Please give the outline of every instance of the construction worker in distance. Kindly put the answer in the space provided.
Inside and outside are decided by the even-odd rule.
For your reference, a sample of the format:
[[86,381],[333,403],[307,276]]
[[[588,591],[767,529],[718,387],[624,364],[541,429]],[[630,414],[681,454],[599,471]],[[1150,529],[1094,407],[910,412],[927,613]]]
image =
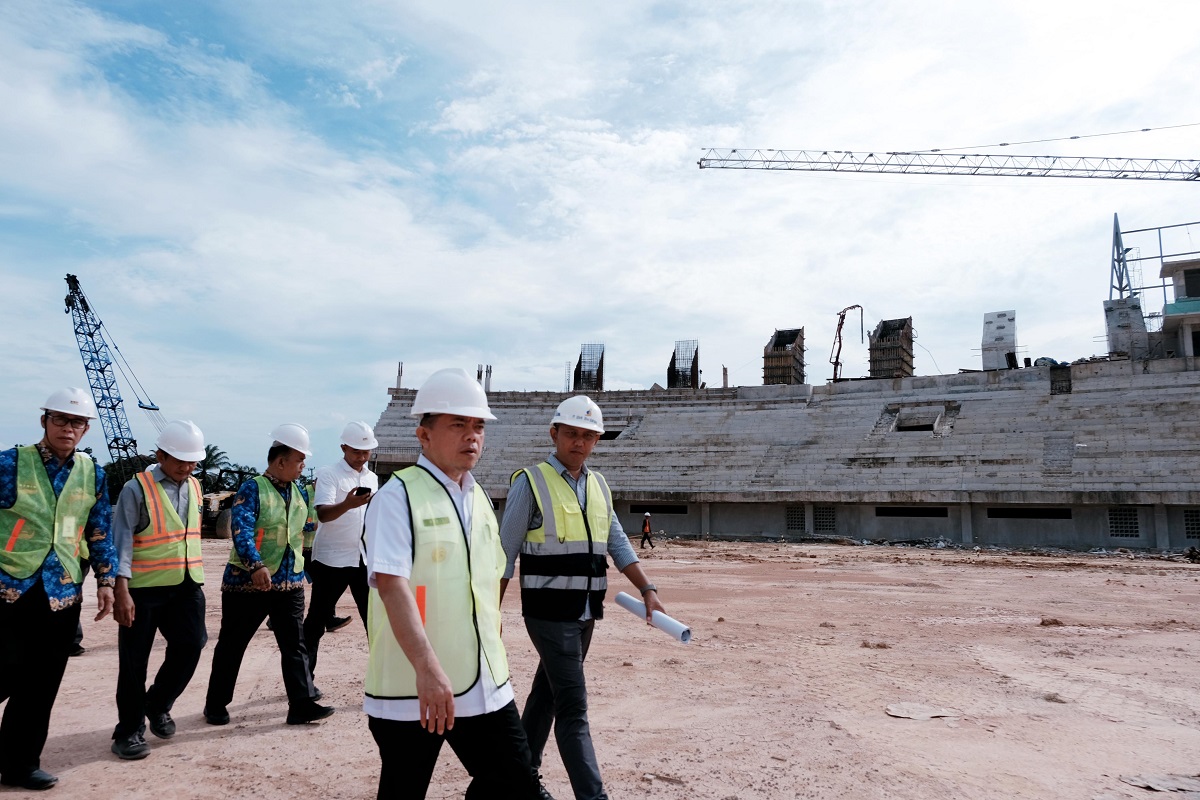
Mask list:
[[447,740],[472,779],[466,798],[549,799],[540,788],[513,695],[505,650],[500,635],[499,583],[505,562],[491,501],[470,473],[483,451],[486,420],[494,420],[483,388],[462,369],[443,369],[431,375],[417,392],[409,415],[420,419],[416,432],[422,451],[416,465],[395,472],[366,508],[365,544],[369,586],[369,657],[364,706],[382,760],[378,798],[424,798],[443,742]]
[[641,544],[643,550],[648,542],[653,550],[655,547],[653,540],[652,531],[651,516],[650,512],[645,512],[643,517],[641,533],[642,533]]
[[317,704],[319,697],[312,684],[303,634],[304,588],[303,530],[308,516],[308,497],[299,481],[311,451],[308,430],[297,423],[283,423],[271,432],[272,443],[269,449],[266,473],[241,484],[232,507],[231,522],[233,544],[222,582],[222,616],[203,713],[208,724],[223,725],[231,721],[228,711],[246,648],[260,625],[269,617],[278,647],[289,708],[287,724],[309,724],[334,714],[334,708]]
[[347,423],[341,434],[342,459],[317,471],[315,507],[318,523],[311,559],[305,562],[312,585],[304,631],[310,670],[315,678],[319,642],[332,623],[343,619],[335,616],[337,602],[349,587],[365,629],[367,622],[367,603],[368,591],[365,566],[362,561],[360,550],[366,505],[378,487],[378,476],[366,467],[371,453],[378,445],[371,427],[363,421]]
[[502,597],[519,556],[521,561],[521,601],[525,626],[540,659],[522,715],[536,767],[540,767],[552,724],[558,748],[577,800],[607,799],[591,738],[587,714],[587,694],[583,665],[591,642],[595,620],[602,618],[608,556],[639,592],[645,603],[648,624],[654,611],[665,611],[658,598],[656,587],[647,578],[613,508],[611,492],[603,476],[585,464],[604,431],[601,409],[585,395],[564,399],[553,415],[549,432],[556,451],[544,462],[513,473],[500,532],[507,559],[501,590]]
[[97,417],[95,405],[85,389],[69,388],[53,392],[43,405],[40,423],[45,432],[38,444],[0,451],[0,701],[7,701],[0,727],[0,784],[34,790],[50,789],[59,779],[41,768],[40,757],[48,735],[51,714],[73,642],[82,607],[82,575],[79,559],[81,544],[86,539],[97,584],[98,621],[112,611],[116,561],[110,528],[112,511],[104,470],[76,447]]
[[[172,421],[163,428],[156,442],[156,464],[132,477],[123,487],[114,510],[113,534],[118,556],[114,617],[119,624],[118,639],[119,669],[116,696],[118,719],[110,750],[123,760],[145,758],[151,750],[144,737],[148,717],[150,731],[160,739],[170,739],[177,730],[170,711],[192,678],[208,638],[205,623],[204,575],[200,539],[202,489],[192,473],[206,454],[203,432],[191,421]],[[156,633],[161,633],[166,643],[165,656],[151,686],[146,688],[148,664]]]

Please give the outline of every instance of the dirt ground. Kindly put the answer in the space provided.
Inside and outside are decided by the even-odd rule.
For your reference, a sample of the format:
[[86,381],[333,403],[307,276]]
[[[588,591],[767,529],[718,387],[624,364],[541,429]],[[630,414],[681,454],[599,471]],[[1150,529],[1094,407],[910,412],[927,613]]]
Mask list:
[[[1119,775],[1200,773],[1200,566],[1143,556],[980,552],[905,547],[674,542],[646,551],[645,566],[670,613],[693,627],[692,643],[681,645],[610,603],[589,654],[590,718],[602,771],[612,798],[1153,798],[1155,793],[1120,782]],[[170,742],[148,737],[154,751],[143,761],[122,762],[109,752],[117,667],[116,624],[85,622],[87,654],[71,660],[53,719],[42,766],[62,778],[53,796],[144,798],[284,797],[373,798],[379,760],[360,707],[367,648],[359,622],[324,638],[317,683],[338,712],[319,726],[285,726],[286,703],[273,638],[263,627],[248,650],[227,727],[208,727],[200,716],[219,619],[219,580],[229,543],[205,541],[210,642],[194,680],[173,711],[180,731]],[[505,629],[518,705],[522,704],[536,663],[520,620],[516,596],[505,605]],[[467,777],[445,747],[429,797],[462,797]],[[552,741],[542,769],[547,785],[560,800],[572,794]],[[903,703],[944,710],[954,716],[920,720],[888,716],[886,707]],[[616,574],[609,595],[631,588]],[[338,612],[354,613],[348,594]]]

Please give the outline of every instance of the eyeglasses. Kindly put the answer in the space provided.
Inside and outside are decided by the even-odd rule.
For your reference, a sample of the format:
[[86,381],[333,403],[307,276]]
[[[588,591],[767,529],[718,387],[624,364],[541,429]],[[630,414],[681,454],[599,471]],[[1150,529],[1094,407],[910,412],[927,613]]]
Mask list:
[[58,414],[47,414],[48,420],[56,426],[64,428],[71,428],[75,430],[82,430],[88,426],[89,420],[84,418],[70,417]]

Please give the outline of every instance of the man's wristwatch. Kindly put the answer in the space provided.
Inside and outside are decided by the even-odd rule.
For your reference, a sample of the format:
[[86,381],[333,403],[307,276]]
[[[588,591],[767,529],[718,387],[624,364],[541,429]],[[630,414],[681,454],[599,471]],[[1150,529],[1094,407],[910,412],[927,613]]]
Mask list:
[[640,589],[640,592],[643,597],[648,593],[652,591],[657,591],[657,587],[653,583],[649,583]]

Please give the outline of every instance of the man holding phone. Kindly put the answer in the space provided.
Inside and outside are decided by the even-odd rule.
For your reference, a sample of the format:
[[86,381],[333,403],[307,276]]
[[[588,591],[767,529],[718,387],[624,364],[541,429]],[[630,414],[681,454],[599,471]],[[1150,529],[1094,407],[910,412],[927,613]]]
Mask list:
[[308,569],[312,584],[308,613],[304,623],[304,632],[311,673],[315,676],[319,643],[342,595],[349,588],[365,629],[367,622],[367,572],[359,553],[366,505],[378,487],[378,476],[366,467],[371,453],[378,445],[371,427],[364,422],[354,421],[346,425],[341,436],[342,459],[316,472],[315,504],[318,525]]

